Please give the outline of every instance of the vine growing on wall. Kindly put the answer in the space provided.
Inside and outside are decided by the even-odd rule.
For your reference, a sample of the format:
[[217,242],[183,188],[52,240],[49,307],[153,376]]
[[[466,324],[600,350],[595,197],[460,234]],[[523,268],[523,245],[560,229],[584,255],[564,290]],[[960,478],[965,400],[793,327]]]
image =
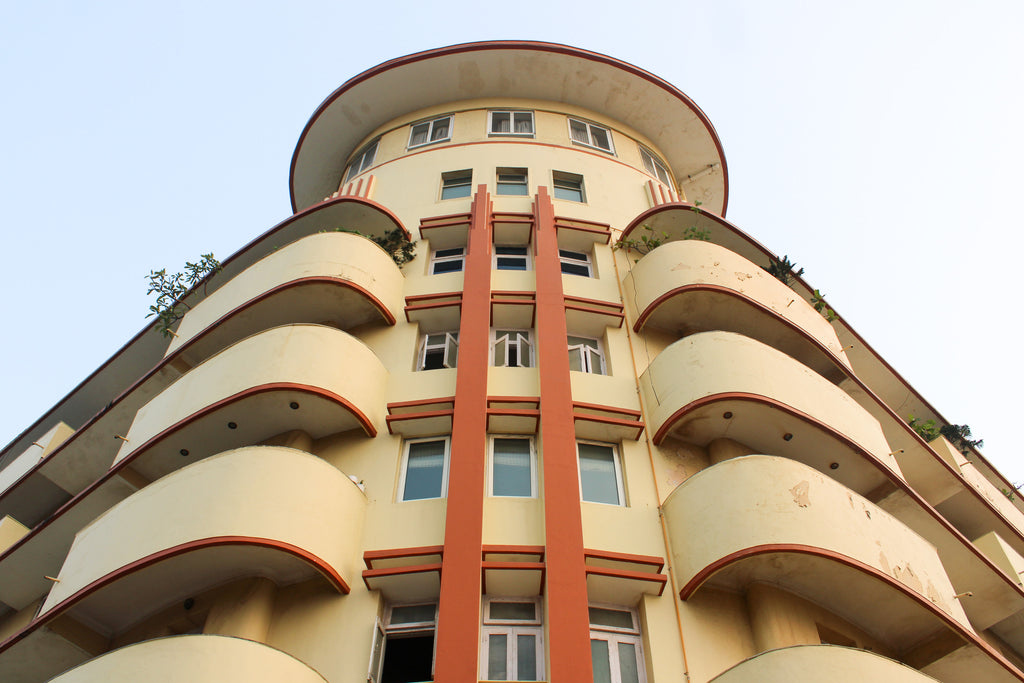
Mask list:
[[[667,232],[656,233],[653,228],[644,223],[640,228],[639,238],[619,239],[612,247],[617,250],[624,249],[628,251],[636,251],[642,256],[672,240],[672,236]],[[710,229],[701,229],[695,224],[686,228],[681,236],[682,240],[710,241]],[[699,201],[694,204],[695,213],[701,214]]]
[[369,239],[385,250],[397,266],[401,267],[415,258],[415,247],[418,242],[409,240],[402,228],[396,228],[379,236],[366,235],[358,231],[341,228],[336,228],[335,231],[353,234]]

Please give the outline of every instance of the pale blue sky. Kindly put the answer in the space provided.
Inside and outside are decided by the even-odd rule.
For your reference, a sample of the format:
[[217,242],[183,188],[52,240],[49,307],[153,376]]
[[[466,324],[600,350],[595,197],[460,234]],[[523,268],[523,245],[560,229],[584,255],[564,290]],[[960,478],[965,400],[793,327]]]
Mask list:
[[0,444],[6,444],[139,330],[148,308],[144,277],[150,268],[176,268],[205,251],[224,257],[288,215],[287,169],[297,137],[314,108],[343,80],[398,55],[460,42],[512,38],[560,42],[612,55],[663,76],[692,97],[716,125],[729,163],[731,188],[728,218],[771,249],[791,256],[848,322],[951,421],[968,423],[987,442],[982,452],[1016,482],[1024,480],[1016,430],[1024,373],[1018,361],[1022,220],[1018,205],[1024,181],[1023,5],[1019,2],[953,2],[676,2],[563,4],[522,0],[507,3],[119,2],[7,2],[0,13],[0,228],[4,237],[0,337]]

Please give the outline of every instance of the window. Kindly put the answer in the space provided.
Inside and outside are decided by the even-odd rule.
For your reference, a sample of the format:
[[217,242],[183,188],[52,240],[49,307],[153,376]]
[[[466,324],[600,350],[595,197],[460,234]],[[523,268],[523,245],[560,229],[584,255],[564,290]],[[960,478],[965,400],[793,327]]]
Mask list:
[[528,180],[527,169],[523,168],[497,168],[497,187],[496,194],[501,195],[515,195],[524,196],[528,195]]
[[613,445],[577,442],[578,449],[581,495],[583,501],[621,506],[626,503],[622,484],[622,476],[618,453]]
[[422,439],[406,442],[401,479],[399,486],[401,501],[441,498],[446,496],[449,454],[449,438]]
[[505,598],[485,598],[482,638],[480,677],[492,681],[538,681],[544,678],[543,651],[543,632],[539,601],[534,600]]
[[490,135],[534,136],[534,123],[533,112],[527,111],[490,111],[489,116],[489,126],[488,130]]
[[559,249],[559,256],[561,264],[561,272],[564,274],[578,275],[586,277],[592,277],[590,257],[588,253]]
[[470,169],[448,172],[442,174],[441,200],[470,197],[472,189],[472,170]]
[[640,153],[643,164],[648,173],[656,177],[662,182],[666,184],[671,185],[669,174],[666,166],[655,156],[645,148],[639,147]]
[[491,486],[490,495],[504,497],[536,497],[536,462],[532,439],[527,437],[491,437]]
[[591,650],[594,680],[612,683],[644,683],[646,675],[641,646],[641,636],[634,611],[626,608],[606,606],[591,606],[589,610],[591,629]]
[[346,180],[350,180],[364,171],[368,170],[374,161],[379,141],[379,138],[365,147],[351,162]]
[[431,257],[430,274],[440,274],[452,272],[461,272],[463,269],[465,250],[462,246],[456,248],[442,249],[434,250]]
[[418,123],[412,126],[410,132],[410,137],[408,145],[409,149],[436,142],[446,141],[451,139],[452,117],[449,115],[432,120]]
[[403,683],[409,681],[433,681],[434,637],[437,607],[436,602],[425,604],[397,605],[386,607],[384,626],[378,619],[375,630],[371,652],[368,680],[377,683]]
[[529,257],[528,248],[524,246],[496,246],[494,250],[493,262],[495,270],[511,270],[524,271],[529,270],[530,261]]
[[418,370],[428,370],[457,367],[458,347],[458,332],[441,332],[433,334],[426,334],[423,339],[418,366]]
[[493,363],[494,367],[532,367],[532,333],[528,330],[495,330],[492,337]]
[[609,152],[614,152],[610,131],[606,128],[580,120],[569,118],[570,137],[573,142],[579,144],[597,148]]
[[584,202],[585,198],[583,187],[583,176],[581,175],[557,171],[553,171],[553,194],[555,198],[560,199],[579,202]]
[[570,370],[602,375],[606,374],[603,355],[599,341],[591,338],[568,336],[568,347],[570,366]]

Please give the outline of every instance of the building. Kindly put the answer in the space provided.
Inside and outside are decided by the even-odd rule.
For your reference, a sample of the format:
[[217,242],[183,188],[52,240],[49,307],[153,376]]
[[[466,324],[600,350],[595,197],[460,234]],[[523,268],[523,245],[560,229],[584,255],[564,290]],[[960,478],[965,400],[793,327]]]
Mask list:
[[[1024,681],[1024,513],[1011,485],[968,445],[924,439],[906,420],[943,420],[842,318],[827,320],[800,277],[786,284],[764,271],[774,255],[726,219],[728,171],[714,127],[689,97],[656,76],[607,56],[551,43],[497,42],[460,45],[395,59],[352,78],[326,99],[303,130],[290,167],[293,215],[244,246],[188,297],[189,308],[170,338],[147,327],[2,452],[0,478],[0,681],[200,680],[357,682],[526,680],[568,681]],[[370,239],[398,231],[418,240],[416,259],[400,267]]]

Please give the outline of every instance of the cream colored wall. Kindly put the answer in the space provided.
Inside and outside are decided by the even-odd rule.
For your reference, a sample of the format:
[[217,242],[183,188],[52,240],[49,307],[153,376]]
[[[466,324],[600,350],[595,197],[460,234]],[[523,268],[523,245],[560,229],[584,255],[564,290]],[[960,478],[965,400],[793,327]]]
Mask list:
[[746,603],[742,594],[710,589],[700,591],[679,606],[683,628],[690,679],[693,683],[703,683],[727,668],[757,653],[750,627]]
[[275,287],[301,278],[315,276],[328,276],[346,280],[364,289],[381,301],[395,317],[401,316],[403,279],[400,271],[386,252],[369,239],[353,234],[333,232],[311,235],[271,253],[230,280],[186,313],[165,355],[169,355],[224,315]]
[[[894,517],[818,471],[785,458],[755,455],[723,461],[691,478],[672,493],[663,505],[673,551],[673,564],[678,580],[684,584],[706,567],[734,552],[767,544],[798,544],[821,549],[854,559],[883,572],[947,613],[969,630],[973,630],[961,606],[934,547]],[[688,533],[694,527],[701,529],[701,534]]]
[[663,295],[678,287],[691,284],[713,284],[744,294],[806,332],[848,365],[845,354],[832,327],[819,312],[787,286],[750,261],[716,244],[697,240],[675,241],[661,246],[642,258],[623,279],[625,305],[630,307],[631,318],[635,321],[644,310]]
[[[161,431],[214,403],[246,389],[266,383],[280,382],[306,384],[323,388],[351,401],[379,429],[383,428],[385,402],[383,397],[387,371],[370,349],[350,335],[335,329],[316,325],[292,325],[272,329],[256,334],[225,349],[192,370],[140,409],[114,462],[118,462]],[[353,417],[352,427],[358,426]]]
[[827,645],[804,645],[766,652],[746,661],[714,678],[714,683],[745,683],[752,680],[761,683],[814,683],[825,680],[835,683],[862,683],[866,681],[885,681],[889,683],[927,683],[937,680],[898,662],[867,651]]
[[881,462],[898,474],[900,470],[890,451],[877,421],[844,392],[812,371],[779,351],[743,336],[725,332],[706,332],[689,336],[674,343],[659,354],[643,374],[640,383],[651,420],[648,428],[656,431],[679,409],[697,399],[723,392],[745,392],[772,398],[801,411],[831,426],[870,452]]
[[29,529],[9,515],[0,518],[0,553],[8,549],[28,533]]
[[142,558],[190,541],[223,536],[240,536],[284,542],[319,557],[352,584],[360,574],[363,517],[366,497],[344,474],[315,456],[299,451],[277,447],[247,447],[209,458],[174,472],[131,496],[78,533],[56,582],[43,605],[42,613],[97,579]]
[[302,662],[280,651],[255,642],[229,637],[202,635],[190,635],[151,640],[124,648],[92,660],[52,680],[55,683],[106,683],[110,681],[146,681],[156,683],[169,683],[181,681],[207,681],[251,683],[288,681],[292,683],[325,683],[325,678]]
[[58,422],[40,438],[14,459],[0,471],[0,493],[4,492],[22,476],[71,436],[75,430],[63,422]]
[[[643,641],[642,646],[645,654],[648,681],[681,681],[685,679],[686,665],[681,646],[679,623],[671,600],[664,597],[644,594],[638,606]],[[671,590],[666,588],[666,595],[671,595]]]

